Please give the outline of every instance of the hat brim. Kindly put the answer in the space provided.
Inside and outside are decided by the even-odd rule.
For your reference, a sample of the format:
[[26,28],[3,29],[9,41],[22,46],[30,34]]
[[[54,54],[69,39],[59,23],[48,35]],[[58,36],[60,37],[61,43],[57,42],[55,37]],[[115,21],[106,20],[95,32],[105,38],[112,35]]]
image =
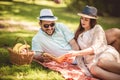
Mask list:
[[76,14],[80,16],[81,16],[92,19],[98,19],[98,17],[95,17],[88,15],[81,13]]
[[37,17],[38,20],[42,20],[49,21],[55,21],[59,19],[57,17],[49,18],[43,18]]

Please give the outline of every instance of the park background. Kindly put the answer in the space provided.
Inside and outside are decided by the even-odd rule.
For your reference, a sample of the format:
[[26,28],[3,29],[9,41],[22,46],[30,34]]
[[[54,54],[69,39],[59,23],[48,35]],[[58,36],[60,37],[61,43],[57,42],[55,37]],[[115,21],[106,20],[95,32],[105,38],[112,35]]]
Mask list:
[[16,38],[18,37],[22,37],[26,40],[29,45],[31,45],[31,41],[33,36],[37,33],[38,29],[40,28],[38,24],[39,20],[37,20],[37,17],[39,17],[40,10],[44,8],[48,8],[53,10],[54,15],[58,17],[58,21],[56,22],[61,22],[67,25],[69,29],[73,32],[76,30],[79,24],[79,19],[81,18],[77,15],[78,11],[79,13],[85,5],[90,5],[94,6],[98,8],[98,18],[99,16],[98,22],[105,30],[111,28],[120,28],[120,10],[119,0],[0,0],[0,80],[44,80],[64,80],[64,79],[59,73],[48,69],[43,67],[40,65],[34,62],[33,62],[29,65],[18,66],[14,65],[11,64],[9,58],[9,53],[6,48],[9,47],[13,47],[15,43]]

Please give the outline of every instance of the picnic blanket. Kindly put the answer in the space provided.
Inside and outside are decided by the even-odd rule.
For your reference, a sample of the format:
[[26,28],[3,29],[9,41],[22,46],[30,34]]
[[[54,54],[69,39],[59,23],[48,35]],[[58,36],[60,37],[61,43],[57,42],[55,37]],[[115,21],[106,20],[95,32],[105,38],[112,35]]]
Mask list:
[[37,60],[34,59],[32,60],[38,63],[43,66],[55,71],[60,72],[63,77],[67,80],[97,80],[97,79],[90,77],[86,76],[81,70],[78,66],[77,68],[77,65],[73,65],[68,63],[58,63],[54,61],[49,62],[45,63],[43,61],[43,63]]

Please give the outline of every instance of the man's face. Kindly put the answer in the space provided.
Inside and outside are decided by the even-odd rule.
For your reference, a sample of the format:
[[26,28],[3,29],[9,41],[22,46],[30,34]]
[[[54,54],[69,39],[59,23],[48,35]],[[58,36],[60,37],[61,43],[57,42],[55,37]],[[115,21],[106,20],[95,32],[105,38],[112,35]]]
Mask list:
[[52,35],[53,34],[55,29],[54,24],[55,26],[55,21],[43,21],[38,23],[40,24],[40,25],[43,31],[49,35]]

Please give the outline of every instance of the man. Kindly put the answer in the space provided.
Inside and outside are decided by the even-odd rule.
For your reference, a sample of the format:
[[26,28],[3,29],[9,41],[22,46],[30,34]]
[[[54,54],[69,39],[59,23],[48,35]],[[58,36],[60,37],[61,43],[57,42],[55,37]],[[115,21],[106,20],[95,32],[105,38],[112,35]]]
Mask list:
[[43,53],[48,53],[53,55],[57,57],[58,57],[66,53],[71,50],[79,50],[79,48],[76,42],[75,42],[73,33],[71,33],[71,32],[64,24],[55,22],[57,19],[57,17],[55,17],[50,9],[43,9],[40,11],[39,24],[41,27],[37,34],[33,37],[32,42],[32,50],[35,51],[35,55],[34,58],[40,60],[42,52]]

